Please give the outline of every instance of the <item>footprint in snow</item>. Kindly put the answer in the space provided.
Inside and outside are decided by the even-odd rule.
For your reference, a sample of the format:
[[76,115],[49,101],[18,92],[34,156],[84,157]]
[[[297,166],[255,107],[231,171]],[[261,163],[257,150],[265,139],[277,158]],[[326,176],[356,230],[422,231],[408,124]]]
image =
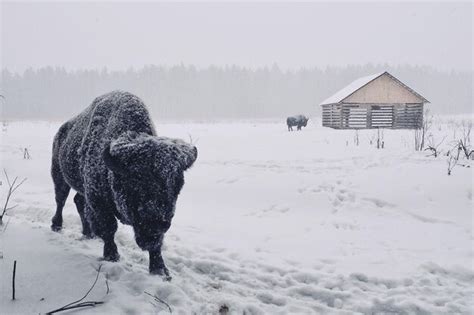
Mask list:
[[362,198],[362,199],[371,203],[380,208],[388,207],[390,208],[394,208],[396,205],[385,201],[380,199],[374,198]]

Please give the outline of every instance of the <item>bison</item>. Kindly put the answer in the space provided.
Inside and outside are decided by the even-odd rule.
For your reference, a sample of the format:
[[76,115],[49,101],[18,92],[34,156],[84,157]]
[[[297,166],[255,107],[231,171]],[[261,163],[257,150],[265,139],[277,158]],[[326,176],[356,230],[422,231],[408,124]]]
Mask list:
[[183,172],[192,166],[197,157],[197,148],[193,145],[177,139],[158,137],[149,114],[143,102],[133,94],[120,91],[115,91],[96,98],[91,105],[78,115],[62,125],[54,138],[51,173],[54,184],[57,209],[52,221],[52,231],[62,230],[62,211],[71,188],[77,192],[74,199],[82,224],[82,231],[85,237],[99,236],[104,242],[103,259],[109,261],[119,261],[119,254],[113,237],[117,229],[117,219],[133,228],[136,242],[140,248],[149,252],[149,273],[160,275],[166,280],[171,280],[169,272],[163,261],[161,250],[164,235],[170,227],[174,215],[177,198],[184,184]]
[[288,131],[293,131],[293,126],[297,126],[297,130],[301,130],[302,127],[306,127],[308,120],[310,119],[303,115],[299,115],[295,116],[292,116],[287,118],[286,123],[287,121]]

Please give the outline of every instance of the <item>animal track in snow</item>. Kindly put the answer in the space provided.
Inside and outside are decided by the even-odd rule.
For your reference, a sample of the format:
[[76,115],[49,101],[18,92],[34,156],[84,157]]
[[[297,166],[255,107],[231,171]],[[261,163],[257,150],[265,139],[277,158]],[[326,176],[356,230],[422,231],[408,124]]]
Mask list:
[[383,207],[393,208],[396,206],[393,204],[380,199],[374,198],[369,198],[365,197],[367,198],[361,198],[364,200],[370,202],[379,208],[385,208]]
[[[320,259],[313,269],[306,269],[301,266],[294,267],[291,260],[277,266],[261,262],[264,260],[248,260],[237,254],[227,253],[223,247],[212,248],[187,246],[174,237],[167,239],[164,254],[173,277],[173,283],[164,283],[147,274],[147,256],[140,249],[132,244],[132,236],[118,233],[121,243],[122,261],[117,263],[103,262],[103,271],[112,283],[112,290],[124,290],[129,293],[131,299],[141,299],[142,292],[147,290],[167,301],[173,309],[179,312],[193,311],[197,313],[216,312],[213,306],[218,307],[219,303],[230,297],[245,297],[245,304],[234,303],[228,304],[232,313],[250,313],[249,308],[258,313],[276,313],[282,308],[297,313],[350,313],[357,312],[365,314],[381,313],[391,310],[403,313],[409,302],[411,313],[465,313],[468,307],[465,302],[472,296],[472,287],[474,276],[470,270],[453,270],[445,269],[434,264],[427,264],[410,278],[393,279],[372,277],[358,271],[346,276],[337,273],[337,261],[330,259]],[[76,222],[78,228],[67,232],[72,238],[51,234],[50,240],[58,246],[70,249],[71,253],[95,251],[100,245],[98,240],[79,241],[73,237],[80,235],[79,222]],[[80,247],[81,243],[87,243],[91,249]],[[40,221],[46,221],[47,217],[42,217]],[[141,302],[146,304],[147,300]]]
[[232,178],[223,178],[216,181],[216,183],[221,184],[232,184],[237,182],[238,180],[239,182],[239,178],[235,177],[230,177]]
[[360,228],[358,225],[346,222],[338,221],[340,222],[334,222],[332,223],[333,225],[336,229],[347,230],[359,230]]
[[248,213],[246,216],[254,216],[260,218],[271,216],[277,214],[282,214],[287,213],[291,209],[288,207],[274,204],[266,208]]
[[313,193],[322,194],[327,196],[332,206],[332,213],[336,213],[342,208],[347,205],[353,204],[356,200],[356,194],[348,189],[349,183],[345,183],[341,180],[337,180],[332,184],[323,184],[316,187],[302,187],[297,190],[300,194],[309,193]]

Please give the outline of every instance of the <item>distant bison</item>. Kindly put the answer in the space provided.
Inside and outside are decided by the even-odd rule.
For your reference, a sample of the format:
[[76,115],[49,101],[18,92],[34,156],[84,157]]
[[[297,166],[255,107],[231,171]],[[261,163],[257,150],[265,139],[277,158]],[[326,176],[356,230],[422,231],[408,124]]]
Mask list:
[[293,131],[293,128],[291,127],[297,126],[297,130],[301,130],[302,127],[306,127],[308,120],[310,119],[303,115],[299,115],[295,116],[292,116],[287,118],[286,123],[287,121],[288,131]]
[[62,210],[71,188],[77,191],[74,200],[82,222],[83,233],[86,237],[99,236],[104,242],[103,259],[110,261],[120,260],[114,239],[118,218],[122,223],[133,226],[136,241],[140,248],[149,251],[149,273],[161,275],[167,280],[171,279],[162,257],[161,250],[164,234],[169,228],[174,214],[176,201],[184,182],[183,172],[192,166],[198,155],[196,147],[183,141],[156,136],[155,130],[146,107],[138,97],[126,92],[116,91],[96,98],[90,106],[77,116],[62,125],[54,138],[51,174],[54,182],[57,209],[52,221],[52,230],[59,231],[62,227]]

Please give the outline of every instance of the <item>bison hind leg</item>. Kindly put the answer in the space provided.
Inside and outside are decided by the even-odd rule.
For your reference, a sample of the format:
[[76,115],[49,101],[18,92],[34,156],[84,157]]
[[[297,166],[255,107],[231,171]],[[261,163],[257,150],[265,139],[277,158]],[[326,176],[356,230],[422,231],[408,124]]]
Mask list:
[[78,213],[79,213],[82,225],[82,234],[83,234],[85,238],[90,239],[94,237],[94,235],[91,230],[90,225],[85,216],[85,198],[81,195],[78,192],[74,197],[74,202],[76,206]]
[[58,232],[62,229],[63,220],[62,216],[62,212],[66,201],[70,191],[70,187],[65,181],[59,167],[55,167],[55,163],[53,163],[52,175],[54,184],[56,205],[57,205],[55,214],[52,219],[52,223],[51,228],[53,231]]

